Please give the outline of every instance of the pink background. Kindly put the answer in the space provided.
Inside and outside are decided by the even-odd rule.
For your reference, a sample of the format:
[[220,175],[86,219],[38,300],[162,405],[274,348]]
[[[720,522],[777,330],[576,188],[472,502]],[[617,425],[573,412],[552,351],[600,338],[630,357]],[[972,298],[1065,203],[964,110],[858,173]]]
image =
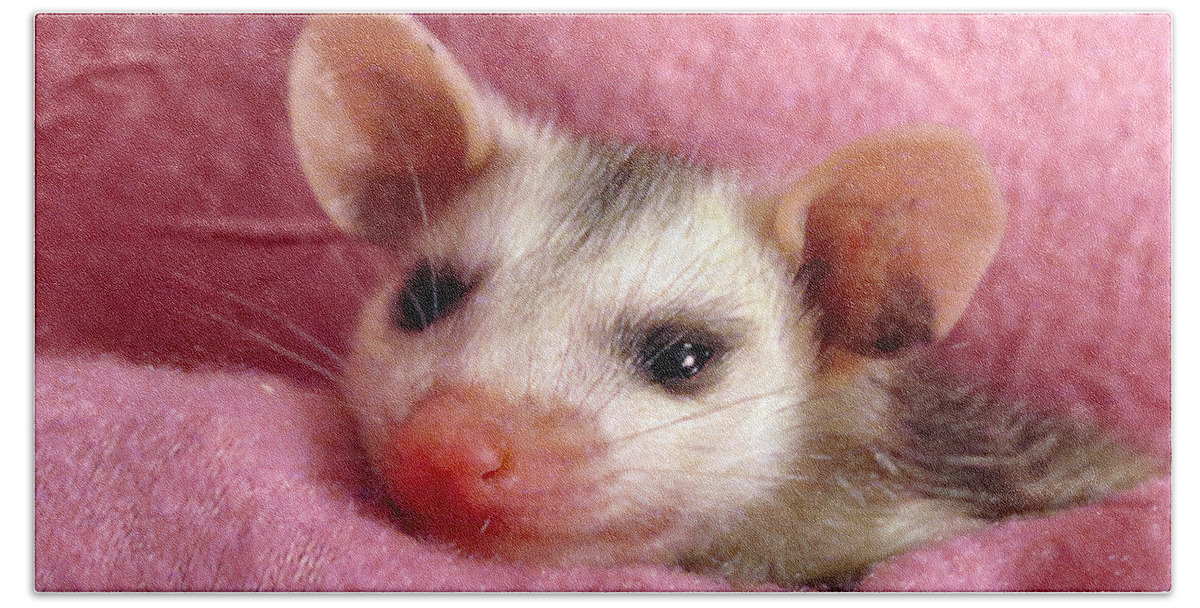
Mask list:
[[[303,19],[292,16],[41,16],[36,20],[35,393],[35,579],[38,589],[723,589],[724,582],[660,567],[546,570],[472,562],[400,535],[380,502],[329,380],[282,349],[331,368],[330,358],[295,329],[341,352],[371,273],[371,252],[335,233],[307,189],[290,142],[284,103],[286,66]],[[983,145],[1010,208],[1008,235],[973,304],[943,349],[948,358],[998,391],[1044,399],[1090,417],[1166,465],[1170,458],[1171,20],[1163,14],[1027,16],[944,15],[433,17],[424,20],[474,76],[534,115],[552,117],[570,130],[671,147],[741,170],[766,188],[784,185],[842,145],[879,129],[914,121],[960,126]],[[1170,587],[1170,481],[1165,477],[1114,499],[1044,520],[1014,522],[892,559],[867,579],[868,589],[1166,589]]]

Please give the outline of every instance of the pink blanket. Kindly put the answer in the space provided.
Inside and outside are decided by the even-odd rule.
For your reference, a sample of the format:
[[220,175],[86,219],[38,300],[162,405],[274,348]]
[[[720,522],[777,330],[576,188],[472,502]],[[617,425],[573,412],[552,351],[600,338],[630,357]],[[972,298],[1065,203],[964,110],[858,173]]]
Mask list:
[[[41,590],[726,590],[725,582],[667,568],[547,569],[479,562],[419,543],[401,534],[382,502],[332,382],[360,300],[371,284],[374,253],[334,232],[306,187],[291,145],[284,105],[286,65],[303,19],[293,16],[41,16],[36,20],[35,585]],[[424,20],[473,75],[535,115],[551,117],[574,131],[654,143],[743,170],[765,186],[785,184],[840,146],[885,126],[932,121],[962,127],[983,145],[1011,209],[1006,239],[972,306],[943,348],[1000,392],[1042,396],[1094,421],[1170,466],[1170,310],[1171,20],[1166,15],[1059,15],[433,17]],[[1103,502],[1040,520],[1015,521],[896,557],[874,569],[862,586],[869,590],[1165,590],[1170,588],[1170,480],[1166,476]]]

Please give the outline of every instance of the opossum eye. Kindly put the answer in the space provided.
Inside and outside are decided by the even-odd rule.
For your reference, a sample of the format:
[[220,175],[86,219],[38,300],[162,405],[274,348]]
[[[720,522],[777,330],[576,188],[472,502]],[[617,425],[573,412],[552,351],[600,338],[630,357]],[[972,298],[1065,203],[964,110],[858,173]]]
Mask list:
[[706,337],[681,328],[668,326],[653,330],[647,334],[635,362],[649,380],[670,390],[682,390],[688,382],[698,376],[716,353],[716,347],[712,340]]
[[410,331],[422,331],[455,309],[470,289],[469,285],[462,282],[454,272],[448,269],[434,267],[427,263],[416,268],[393,300],[391,313],[393,323],[399,328]]

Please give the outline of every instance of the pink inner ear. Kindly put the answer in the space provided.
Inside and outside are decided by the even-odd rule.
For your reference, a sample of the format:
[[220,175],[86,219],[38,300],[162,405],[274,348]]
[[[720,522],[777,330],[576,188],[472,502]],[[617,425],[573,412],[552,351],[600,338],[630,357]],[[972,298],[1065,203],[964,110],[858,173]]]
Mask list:
[[441,203],[451,199],[488,157],[495,143],[475,94],[463,71],[430,33],[410,18],[395,16],[323,16],[312,19],[301,36],[291,76],[292,126],[309,181],[321,202],[340,225],[372,240],[389,241],[405,232],[414,210],[395,207],[415,207],[415,184],[419,184],[426,211],[435,212]]
[[779,239],[789,251],[801,251],[805,260],[819,260],[825,269],[817,298],[829,320],[826,337],[860,353],[889,349],[897,339],[923,341],[919,325],[926,325],[925,339],[945,337],[964,310],[996,251],[1003,231],[1006,210],[981,150],[963,134],[943,127],[923,126],[903,128],[860,140],[835,153],[802,181],[793,198],[780,206],[777,227]]

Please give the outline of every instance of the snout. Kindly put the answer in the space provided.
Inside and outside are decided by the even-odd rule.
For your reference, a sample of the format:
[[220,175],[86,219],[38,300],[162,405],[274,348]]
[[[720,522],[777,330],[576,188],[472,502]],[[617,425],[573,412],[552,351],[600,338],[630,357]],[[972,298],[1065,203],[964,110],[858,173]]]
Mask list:
[[605,455],[598,428],[585,418],[545,404],[508,399],[493,392],[462,386],[440,386],[415,403],[406,419],[392,429],[378,465],[397,506],[408,516],[415,532],[481,554],[510,557],[551,552],[557,543],[586,534],[587,522],[597,501],[598,485],[591,475]]

